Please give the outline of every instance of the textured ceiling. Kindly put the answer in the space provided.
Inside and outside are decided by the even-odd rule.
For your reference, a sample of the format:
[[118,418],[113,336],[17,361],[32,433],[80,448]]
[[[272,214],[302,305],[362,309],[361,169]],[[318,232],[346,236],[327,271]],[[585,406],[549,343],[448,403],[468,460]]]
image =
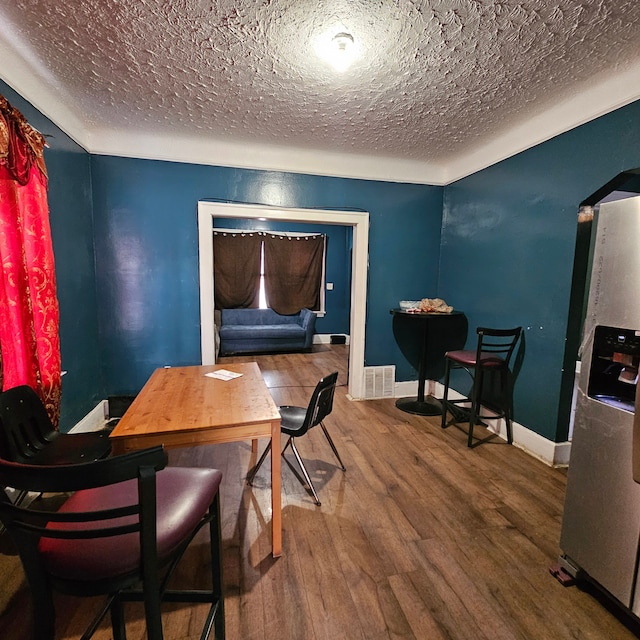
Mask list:
[[[155,155],[142,141],[152,139],[167,160],[183,140],[209,145],[214,163],[224,163],[219,144],[262,148],[263,162],[269,163],[267,150],[297,150],[318,155],[353,154],[354,164],[363,159],[407,167],[441,168],[441,182],[447,179],[446,167],[487,148],[485,165],[558,132],[551,116],[548,132],[541,128],[545,113],[553,114],[558,105],[571,104],[565,129],[640,96],[640,82],[630,87],[629,78],[637,78],[640,61],[640,2],[631,0],[0,0],[0,76],[92,152],[134,154],[126,141],[139,140],[141,158]],[[360,56],[346,73],[338,74],[315,54],[317,41],[343,30],[352,34]],[[595,113],[592,100],[578,98],[619,76],[624,79],[621,95],[600,95]],[[535,124],[530,143],[508,133],[527,130],[526,123]],[[290,152],[291,170],[305,169]],[[514,149],[490,147],[499,138]],[[274,168],[284,168],[283,153]]]

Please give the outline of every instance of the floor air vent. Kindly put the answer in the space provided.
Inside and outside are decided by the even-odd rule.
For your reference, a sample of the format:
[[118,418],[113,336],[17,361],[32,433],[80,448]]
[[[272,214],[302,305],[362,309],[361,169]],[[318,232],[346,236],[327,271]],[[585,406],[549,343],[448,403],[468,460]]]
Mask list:
[[393,398],[395,394],[395,366],[386,366],[364,367],[364,395],[365,399],[387,398]]

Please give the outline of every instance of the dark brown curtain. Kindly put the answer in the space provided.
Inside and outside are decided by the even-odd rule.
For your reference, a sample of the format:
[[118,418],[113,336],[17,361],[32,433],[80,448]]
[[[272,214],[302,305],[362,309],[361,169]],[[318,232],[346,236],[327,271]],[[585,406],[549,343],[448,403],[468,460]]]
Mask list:
[[229,308],[258,308],[259,302],[261,248],[263,233],[238,233],[218,232],[214,231],[213,241],[214,263],[214,293],[215,305],[216,309]]
[[299,312],[302,308],[319,309],[325,239],[325,235],[316,235],[291,237],[267,234],[264,239],[264,254],[265,288],[267,305],[278,313],[285,315]]

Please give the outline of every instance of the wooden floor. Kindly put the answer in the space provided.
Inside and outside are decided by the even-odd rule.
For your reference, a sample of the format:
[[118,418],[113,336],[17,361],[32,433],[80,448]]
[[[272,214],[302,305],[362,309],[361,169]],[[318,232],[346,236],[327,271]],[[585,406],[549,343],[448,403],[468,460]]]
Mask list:
[[[320,430],[314,430],[298,444],[323,503],[318,508],[288,466],[283,464],[283,556],[275,561],[270,554],[270,495],[268,463],[261,470],[252,489],[243,480],[253,461],[249,442],[172,451],[172,464],[218,467],[224,472],[222,494],[227,638],[231,640],[360,640],[407,639],[430,640],[575,639],[612,640],[638,637],[637,628],[588,588],[564,587],[547,570],[557,559],[566,476],[498,439],[468,450],[464,430],[454,426],[442,431],[438,419],[417,417],[399,411],[392,400],[352,402],[344,385],[337,392],[333,412],[326,422],[348,471],[341,472]],[[346,385],[347,346],[317,346],[314,354],[227,358],[220,362],[257,360],[278,404],[306,404],[313,387],[322,375],[339,369],[339,383]],[[31,612],[19,565],[6,539],[2,541],[0,600],[0,639],[27,640]],[[97,600],[58,599],[60,638],[76,638],[96,607]],[[166,640],[197,639],[202,610],[183,607],[168,611],[164,616]],[[205,541],[198,539],[178,580],[196,583],[206,561]],[[128,639],[135,640],[145,637],[140,608],[128,604]],[[106,624],[94,637],[105,640],[111,636]]]

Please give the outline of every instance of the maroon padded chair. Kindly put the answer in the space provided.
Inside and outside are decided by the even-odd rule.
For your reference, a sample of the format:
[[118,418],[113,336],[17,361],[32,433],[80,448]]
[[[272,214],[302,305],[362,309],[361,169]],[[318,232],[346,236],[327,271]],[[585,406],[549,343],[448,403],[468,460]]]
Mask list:
[[[161,446],[96,461],[72,465],[28,465],[0,460],[0,482],[22,490],[43,493],[73,492],[57,511],[40,510],[33,503],[28,509],[15,505],[0,491],[0,518],[17,546],[30,589],[34,611],[32,637],[38,640],[53,640],[55,636],[55,613],[53,591],[79,596],[107,595],[106,601],[82,638],[90,638],[109,610],[114,640],[125,640],[124,601],[144,601],[148,639],[163,639],[161,602],[207,602],[210,606],[201,638],[208,638],[214,629],[216,638],[224,639],[224,602],[222,592],[222,571],[219,492],[222,475],[217,469],[166,467],[168,457]],[[167,582],[187,547],[204,525],[209,527],[211,562],[210,589],[167,590]]]
[[[476,350],[462,350],[450,351],[445,354],[445,372],[441,427],[445,428],[458,421],[463,414],[469,423],[467,446],[473,447],[473,425],[482,423],[483,419],[505,418],[508,443],[513,444],[512,427],[512,402],[510,362],[515,348],[522,331],[521,327],[510,329],[497,329],[480,327],[476,330],[478,337]],[[451,370],[460,368],[466,370],[472,378],[473,384],[469,397],[453,400],[448,398]],[[499,386],[497,397],[485,402],[485,383],[489,374],[497,376]],[[494,412],[490,415],[481,415],[483,405]],[[469,405],[468,411],[462,411],[456,406],[462,404]],[[447,410],[452,414],[452,420],[447,423]]]

